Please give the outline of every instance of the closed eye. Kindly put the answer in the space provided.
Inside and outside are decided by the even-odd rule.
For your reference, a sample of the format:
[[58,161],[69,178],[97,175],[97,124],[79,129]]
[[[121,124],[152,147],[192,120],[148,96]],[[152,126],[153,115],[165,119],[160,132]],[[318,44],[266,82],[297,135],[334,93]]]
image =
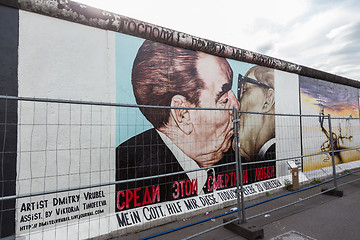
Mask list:
[[218,102],[221,106],[226,107],[226,106],[229,101],[228,93],[225,93],[219,100]]

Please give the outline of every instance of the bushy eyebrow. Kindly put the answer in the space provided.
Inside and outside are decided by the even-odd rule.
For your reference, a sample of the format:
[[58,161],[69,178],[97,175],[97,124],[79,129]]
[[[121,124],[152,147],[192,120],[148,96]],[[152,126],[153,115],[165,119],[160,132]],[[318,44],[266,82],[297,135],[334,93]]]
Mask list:
[[215,101],[216,102],[226,93],[230,90],[231,90],[232,84],[230,83],[226,83],[222,86],[222,90],[217,94]]

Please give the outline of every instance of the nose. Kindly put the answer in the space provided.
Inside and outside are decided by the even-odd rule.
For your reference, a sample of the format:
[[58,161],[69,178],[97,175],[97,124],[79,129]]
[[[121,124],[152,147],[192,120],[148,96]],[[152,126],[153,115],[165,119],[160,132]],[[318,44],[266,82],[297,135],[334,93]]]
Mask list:
[[233,91],[231,89],[228,94],[229,98],[229,108],[233,108],[234,107],[239,110],[240,108],[240,103],[236,97]]

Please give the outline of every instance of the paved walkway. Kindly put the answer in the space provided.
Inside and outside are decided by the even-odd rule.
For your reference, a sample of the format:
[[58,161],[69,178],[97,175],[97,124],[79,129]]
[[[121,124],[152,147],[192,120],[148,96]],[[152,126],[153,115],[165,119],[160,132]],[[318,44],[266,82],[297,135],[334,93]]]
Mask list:
[[[339,187],[344,193],[344,197],[339,197],[322,194],[309,198],[311,195],[320,193],[322,188],[326,187],[330,188],[332,183],[326,184],[285,197],[274,200],[258,206],[249,208],[246,212],[246,217],[251,218],[248,222],[264,229],[264,239],[279,240],[287,240],[294,239],[299,240],[306,239],[329,240],[348,239],[360,239],[360,180]],[[222,214],[229,211],[230,207],[225,209],[212,212],[208,216],[202,215],[154,228],[118,238],[129,240],[143,238],[151,236]],[[189,227],[163,235],[151,239],[182,239],[223,223],[223,216]],[[223,239],[234,240],[245,239],[222,227],[198,236],[192,239],[216,240]],[[338,180],[338,184],[340,185],[360,178],[360,173],[354,173]],[[262,201],[270,199],[288,192],[282,191],[275,194],[247,202],[246,205],[249,206]],[[267,214],[261,214],[272,209],[277,208],[302,199],[306,199],[295,204]],[[255,219],[250,217],[259,214]]]

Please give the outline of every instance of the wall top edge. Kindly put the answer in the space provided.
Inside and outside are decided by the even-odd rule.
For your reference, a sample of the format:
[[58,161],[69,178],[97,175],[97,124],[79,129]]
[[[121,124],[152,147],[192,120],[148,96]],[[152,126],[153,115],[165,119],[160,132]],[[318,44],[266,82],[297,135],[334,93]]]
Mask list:
[[117,32],[142,38],[160,42],[174,46],[208,53],[213,55],[255,64],[305,76],[342,84],[355,87],[360,88],[360,82],[350,79],[296,64],[254,52],[209,40],[197,37],[181,32],[156,25],[131,18],[76,2],[67,0],[0,0],[0,5],[3,5],[31,12],[65,20],[101,29]]

